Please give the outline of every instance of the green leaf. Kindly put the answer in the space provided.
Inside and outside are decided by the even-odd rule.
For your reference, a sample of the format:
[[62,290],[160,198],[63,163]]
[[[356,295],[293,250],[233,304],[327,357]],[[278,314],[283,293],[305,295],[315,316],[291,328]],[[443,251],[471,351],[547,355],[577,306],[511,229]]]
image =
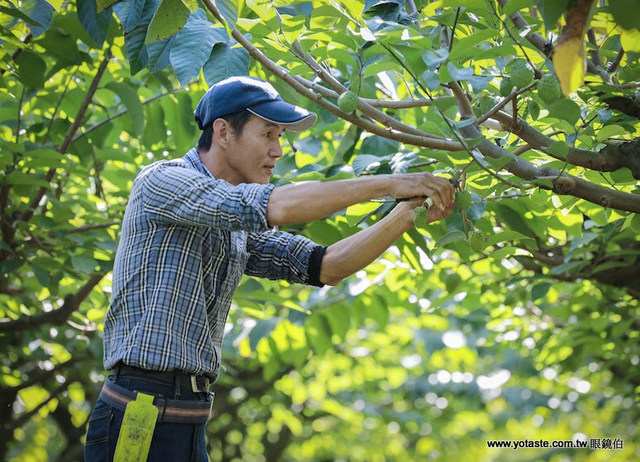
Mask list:
[[94,42],[97,48],[101,48],[106,38],[109,27],[112,20],[112,11],[104,11],[99,14],[97,12],[96,0],[77,0],[77,9],[78,17],[83,27]]
[[145,40],[146,45],[159,40],[170,37],[177,33],[185,24],[190,14],[189,8],[184,4],[182,0],[163,0],[155,13],[148,28]]
[[638,6],[637,0],[616,0],[614,1],[608,2],[608,6],[604,8],[606,12],[607,10],[612,14],[615,21],[622,29],[630,30],[635,29],[640,29],[640,15],[638,15],[636,10]]
[[457,230],[448,233],[444,235],[437,240],[435,244],[435,249],[449,244],[467,239],[466,235],[464,232]]
[[314,312],[309,316],[305,322],[305,331],[309,343],[318,355],[322,355],[332,347],[331,336],[331,330],[327,319],[321,312]]
[[[126,1],[112,0],[98,0],[99,10],[100,12],[100,2],[105,2],[109,4],[107,7],[112,5],[117,2],[114,6],[113,9],[121,24],[125,32],[125,36],[139,25],[145,15],[145,10],[151,10],[146,12],[149,17],[148,21],[150,22],[161,0],[150,1],[144,0],[130,0]],[[143,24],[145,31],[148,24]]]
[[43,86],[45,79],[46,64],[39,55],[28,49],[25,49],[16,57],[15,62],[18,68],[18,75],[21,82],[27,87],[37,89],[41,88]]
[[276,13],[275,9],[272,4],[271,0],[246,0],[246,5],[253,11],[257,14],[260,19],[264,21],[268,21],[275,17]]
[[127,3],[120,0],[96,0],[97,10],[98,13],[101,13],[115,4],[119,2],[123,3]]
[[65,157],[60,153],[52,149],[35,149],[25,153],[23,161],[23,167],[34,168],[44,167],[51,168],[60,168],[65,166]]
[[217,82],[229,77],[236,75],[247,75],[249,71],[250,57],[247,51],[243,48],[232,48],[226,43],[219,43],[214,46],[209,58],[203,67],[203,74],[208,85],[212,85]]
[[544,20],[545,28],[548,30],[556,30],[556,24],[559,19],[568,9],[571,0],[536,0],[537,3]]
[[126,106],[129,117],[130,117],[134,132],[138,136],[142,136],[144,132],[144,112],[142,104],[135,89],[131,86],[124,83],[110,82],[105,86],[117,94],[121,101]]
[[549,115],[556,118],[567,121],[570,125],[576,125],[580,119],[581,111],[579,106],[574,102],[568,99],[563,99],[551,105],[549,109]]
[[163,69],[164,69],[170,65],[170,51],[175,41],[175,37],[173,37],[155,41],[147,45],[146,46],[148,61],[148,67],[151,72],[158,72]]
[[43,28],[43,25],[34,19],[33,19],[18,9],[9,4],[10,6],[8,7],[0,5],[0,13],[7,15],[4,20],[8,19],[8,16],[24,21],[27,25],[39,27]]
[[29,27],[30,27],[31,32],[35,38],[40,37],[50,26],[53,16],[54,9],[51,4],[44,0],[22,0],[21,5],[21,11],[27,16],[40,25],[39,26],[32,23]]
[[47,2],[51,4],[54,8],[56,11],[60,11],[60,9],[62,5],[64,0],[47,0]]
[[83,60],[78,48],[75,38],[70,35],[62,33],[57,29],[52,28],[47,31],[44,37],[37,42],[46,49],[47,53],[57,59],[64,66],[81,64]]
[[627,30],[622,28],[620,37],[622,46],[625,51],[629,52],[633,52],[637,53],[640,52],[640,30],[636,29]]
[[261,339],[269,336],[273,330],[274,330],[281,320],[282,318],[274,317],[269,319],[258,320],[253,328],[249,334],[249,344],[252,351],[256,351],[255,350],[258,343]]
[[225,29],[214,28],[208,20],[204,11],[199,9],[195,12],[191,13],[185,25],[176,35],[174,44],[170,52],[170,60],[176,75],[181,85],[185,85],[199,75],[200,70],[210,57],[213,45],[220,42],[224,42],[228,38]]
[[502,242],[520,240],[531,240],[531,237],[523,234],[516,231],[511,230],[507,230],[492,234],[488,236],[486,242],[486,246],[491,246]]
[[535,5],[536,1],[534,0],[510,0],[504,7],[504,11],[505,15],[509,16],[514,13],[525,8]]
[[534,286],[531,290],[531,301],[535,301],[544,297],[548,292],[552,285],[551,283],[545,283],[547,282],[543,283],[540,283]]
[[487,29],[483,30],[477,31],[468,37],[454,40],[452,49],[449,54],[449,60],[455,61],[462,57],[481,51],[473,47],[474,46],[489,39],[499,35],[499,31],[492,29]]
[[71,261],[73,268],[84,273],[90,274],[94,271],[97,264],[95,260],[91,257],[84,255],[71,255]]

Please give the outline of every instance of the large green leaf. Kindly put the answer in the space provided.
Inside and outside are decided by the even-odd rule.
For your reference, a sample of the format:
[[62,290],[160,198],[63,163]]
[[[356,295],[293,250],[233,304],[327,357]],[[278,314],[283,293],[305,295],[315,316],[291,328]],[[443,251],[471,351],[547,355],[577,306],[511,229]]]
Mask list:
[[41,87],[44,83],[45,79],[46,64],[39,55],[30,50],[26,50],[16,57],[15,62],[18,67],[18,73],[20,80],[25,86],[36,89]]
[[111,82],[106,86],[120,97],[120,99],[126,108],[133,127],[134,133],[138,136],[142,136],[144,131],[144,122],[145,124],[144,112],[142,104],[135,89],[129,85],[124,83]]
[[247,51],[243,48],[232,47],[227,43],[217,43],[213,48],[208,60],[203,67],[203,75],[208,85],[212,85],[217,82],[229,77],[237,75],[247,75],[249,71],[250,57]]
[[79,20],[86,31],[94,42],[97,48],[101,48],[106,38],[107,34],[112,18],[112,11],[104,11],[99,14],[97,12],[96,0],[77,0],[77,11]]
[[177,33],[185,24],[190,14],[189,8],[184,4],[182,0],[162,0],[154,15],[148,28],[145,40],[145,45],[166,38],[170,37]]
[[214,44],[226,41],[227,35],[225,29],[215,28],[208,21],[205,12],[200,9],[191,13],[184,27],[176,35],[174,44],[170,52],[170,60],[174,71],[181,85],[185,85],[197,76],[203,66],[210,57]]
[[34,22],[30,24],[31,33],[32,33],[34,37],[39,37],[47,30],[52,20],[54,10],[53,6],[44,0],[23,0],[21,3],[21,11],[27,16],[33,20]]

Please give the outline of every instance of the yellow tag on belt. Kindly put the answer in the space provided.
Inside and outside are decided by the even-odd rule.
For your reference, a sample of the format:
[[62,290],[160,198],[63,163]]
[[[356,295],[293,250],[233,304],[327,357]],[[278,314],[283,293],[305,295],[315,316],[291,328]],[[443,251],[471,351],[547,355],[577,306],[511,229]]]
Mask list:
[[114,462],[133,462],[146,461],[149,451],[158,414],[158,408],[153,404],[154,396],[138,392],[135,400],[127,403],[114,455]]

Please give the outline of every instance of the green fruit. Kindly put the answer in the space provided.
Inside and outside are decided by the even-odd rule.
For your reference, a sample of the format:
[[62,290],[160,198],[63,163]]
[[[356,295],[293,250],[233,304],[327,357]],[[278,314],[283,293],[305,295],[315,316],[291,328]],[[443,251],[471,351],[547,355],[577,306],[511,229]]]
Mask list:
[[450,273],[445,276],[443,280],[445,287],[448,292],[452,292],[455,290],[462,280],[462,279],[458,274],[454,273]]
[[340,110],[346,113],[351,113],[356,110],[358,103],[358,98],[357,94],[352,91],[346,91],[340,95],[337,101],[338,107],[339,105]]
[[456,206],[463,210],[467,210],[471,206],[472,200],[472,196],[470,192],[465,190],[460,191],[456,192],[454,202]]
[[510,78],[503,78],[500,85],[500,95],[504,97],[508,96],[511,92],[513,88],[513,83]]
[[560,99],[562,95],[560,85],[558,79],[554,75],[550,74],[546,74],[539,79],[537,86],[538,94],[545,103],[550,104]]
[[468,237],[468,241],[470,246],[473,251],[478,252],[482,252],[486,244],[486,236],[484,232],[478,230],[474,230],[469,232]]
[[419,226],[424,225],[427,223],[427,214],[428,216],[427,208],[423,206],[421,206],[414,209],[414,221],[415,225]]
[[511,67],[511,74],[510,78],[514,85],[518,88],[523,88],[532,83],[534,76],[534,72],[531,68],[526,61],[518,59],[512,62]]

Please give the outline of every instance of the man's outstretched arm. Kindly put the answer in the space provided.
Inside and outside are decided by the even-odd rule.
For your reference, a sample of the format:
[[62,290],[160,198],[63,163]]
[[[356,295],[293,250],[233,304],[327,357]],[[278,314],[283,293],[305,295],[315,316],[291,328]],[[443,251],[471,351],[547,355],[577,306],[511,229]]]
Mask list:
[[[321,265],[320,276],[320,282],[329,285],[336,285],[343,279],[364,268],[376,259],[407,231],[414,226],[414,209],[422,204],[423,200],[401,202],[385,217],[372,226],[337,242],[326,249]],[[434,206],[428,209],[428,223],[444,218],[452,213],[453,203],[449,203],[443,211]]]
[[352,205],[364,202],[378,197],[389,196],[396,198],[404,198],[426,196],[433,200],[433,207],[443,211],[454,202],[454,190],[446,179],[435,176],[427,172],[406,174],[380,175],[370,177],[322,182],[311,182],[292,184],[275,188],[270,195],[267,208],[267,220],[271,226],[276,226],[311,222],[331,215]]

